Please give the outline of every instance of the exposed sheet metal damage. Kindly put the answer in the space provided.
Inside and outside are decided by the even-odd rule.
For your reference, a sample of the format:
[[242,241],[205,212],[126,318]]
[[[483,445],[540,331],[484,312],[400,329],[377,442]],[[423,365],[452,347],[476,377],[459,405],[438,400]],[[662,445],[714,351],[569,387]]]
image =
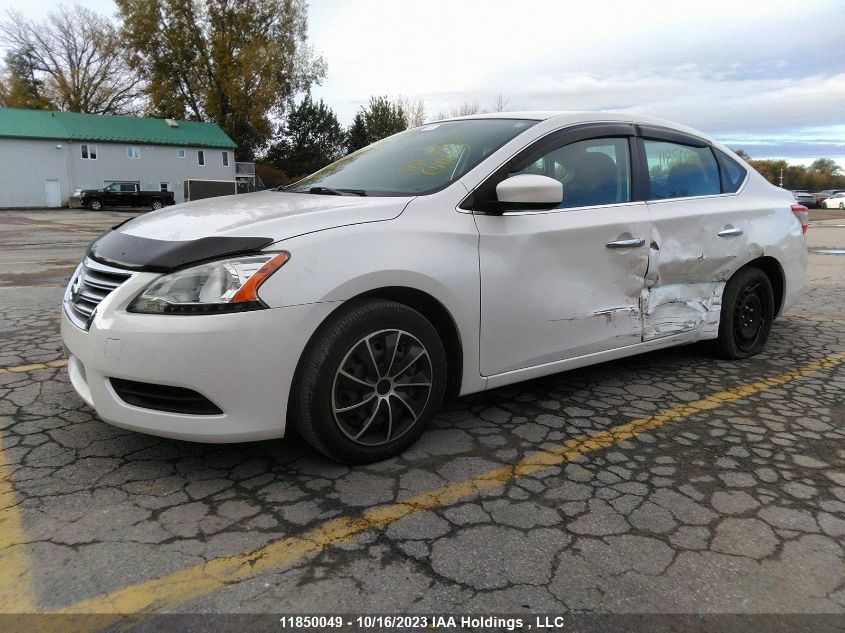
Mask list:
[[757,244],[746,244],[745,253],[739,254],[706,237],[703,232],[688,236],[690,241],[682,244],[676,237],[663,241],[655,229],[649,252],[649,262],[639,306],[643,316],[643,341],[650,340],[696,330],[714,334],[718,331],[722,297],[727,281],[737,268],[736,261],[747,261],[763,256],[763,248]]

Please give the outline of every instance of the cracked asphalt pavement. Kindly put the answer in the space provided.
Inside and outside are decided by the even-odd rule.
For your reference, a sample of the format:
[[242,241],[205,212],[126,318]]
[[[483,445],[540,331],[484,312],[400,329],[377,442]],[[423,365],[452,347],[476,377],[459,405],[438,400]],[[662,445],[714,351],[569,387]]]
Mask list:
[[[370,466],[350,468],[331,463],[296,439],[229,445],[194,444],[143,435],[106,425],[77,397],[60,362],[59,313],[63,287],[90,240],[131,213],[66,211],[0,211],[0,474],[6,487],[0,491],[0,611],[239,613],[804,613],[845,614],[845,275],[845,255],[810,253],[808,287],[799,304],[775,322],[766,353],[744,362],[714,360],[696,346],[659,351],[449,401],[423,439],[401,457]],[[813,221],[808,236],[810,247],[845,248],[845,220]],[[634,420],[660,421],[609,441],[588,441]],[[511,467],[537,453],[561,455],[561,445],[571,452],[531,470]]]

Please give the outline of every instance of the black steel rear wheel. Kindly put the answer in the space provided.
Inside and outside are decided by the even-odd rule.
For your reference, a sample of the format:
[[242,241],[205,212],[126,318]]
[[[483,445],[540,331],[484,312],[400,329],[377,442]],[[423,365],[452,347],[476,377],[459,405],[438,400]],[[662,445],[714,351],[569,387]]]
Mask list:
[[770,332],[775,313],[774,296],[770,280],[762,270],[754,267],[740,269],[727,283],[723,296],[718,338],[713,343],[714,349],[719,356],[730,359],[741,359],[756,355],[764,349]]

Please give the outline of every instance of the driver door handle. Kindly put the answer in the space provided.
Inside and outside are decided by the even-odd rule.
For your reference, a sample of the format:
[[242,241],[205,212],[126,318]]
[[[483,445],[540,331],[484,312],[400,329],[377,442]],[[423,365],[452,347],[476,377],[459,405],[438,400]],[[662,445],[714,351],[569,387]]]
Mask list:
[[628,239],[612,241],[607,243],[606,246],[608,248],[617,249],[621,249],[639,247],[643,246],[645,243],[645,239],[641,238],[631,238],[633,239]]
[[740,236],[743,234],[743,230],[740,228],[726,228],[716,234],[720,237],[726,238],[727,237]]

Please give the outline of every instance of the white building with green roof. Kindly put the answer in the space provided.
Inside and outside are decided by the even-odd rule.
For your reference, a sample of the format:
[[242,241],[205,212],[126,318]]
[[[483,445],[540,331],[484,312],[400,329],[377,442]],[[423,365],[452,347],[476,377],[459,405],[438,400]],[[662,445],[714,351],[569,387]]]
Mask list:
[[173,190],[177,204],[183,201],[183,181],[188,180],[209,180],[236,181],[235,144],[216,124],[188,121],[5,108],[0,108],[0,208],[65,207],[74,190],[100,188],[114,182],[137,183],[142,190]]

